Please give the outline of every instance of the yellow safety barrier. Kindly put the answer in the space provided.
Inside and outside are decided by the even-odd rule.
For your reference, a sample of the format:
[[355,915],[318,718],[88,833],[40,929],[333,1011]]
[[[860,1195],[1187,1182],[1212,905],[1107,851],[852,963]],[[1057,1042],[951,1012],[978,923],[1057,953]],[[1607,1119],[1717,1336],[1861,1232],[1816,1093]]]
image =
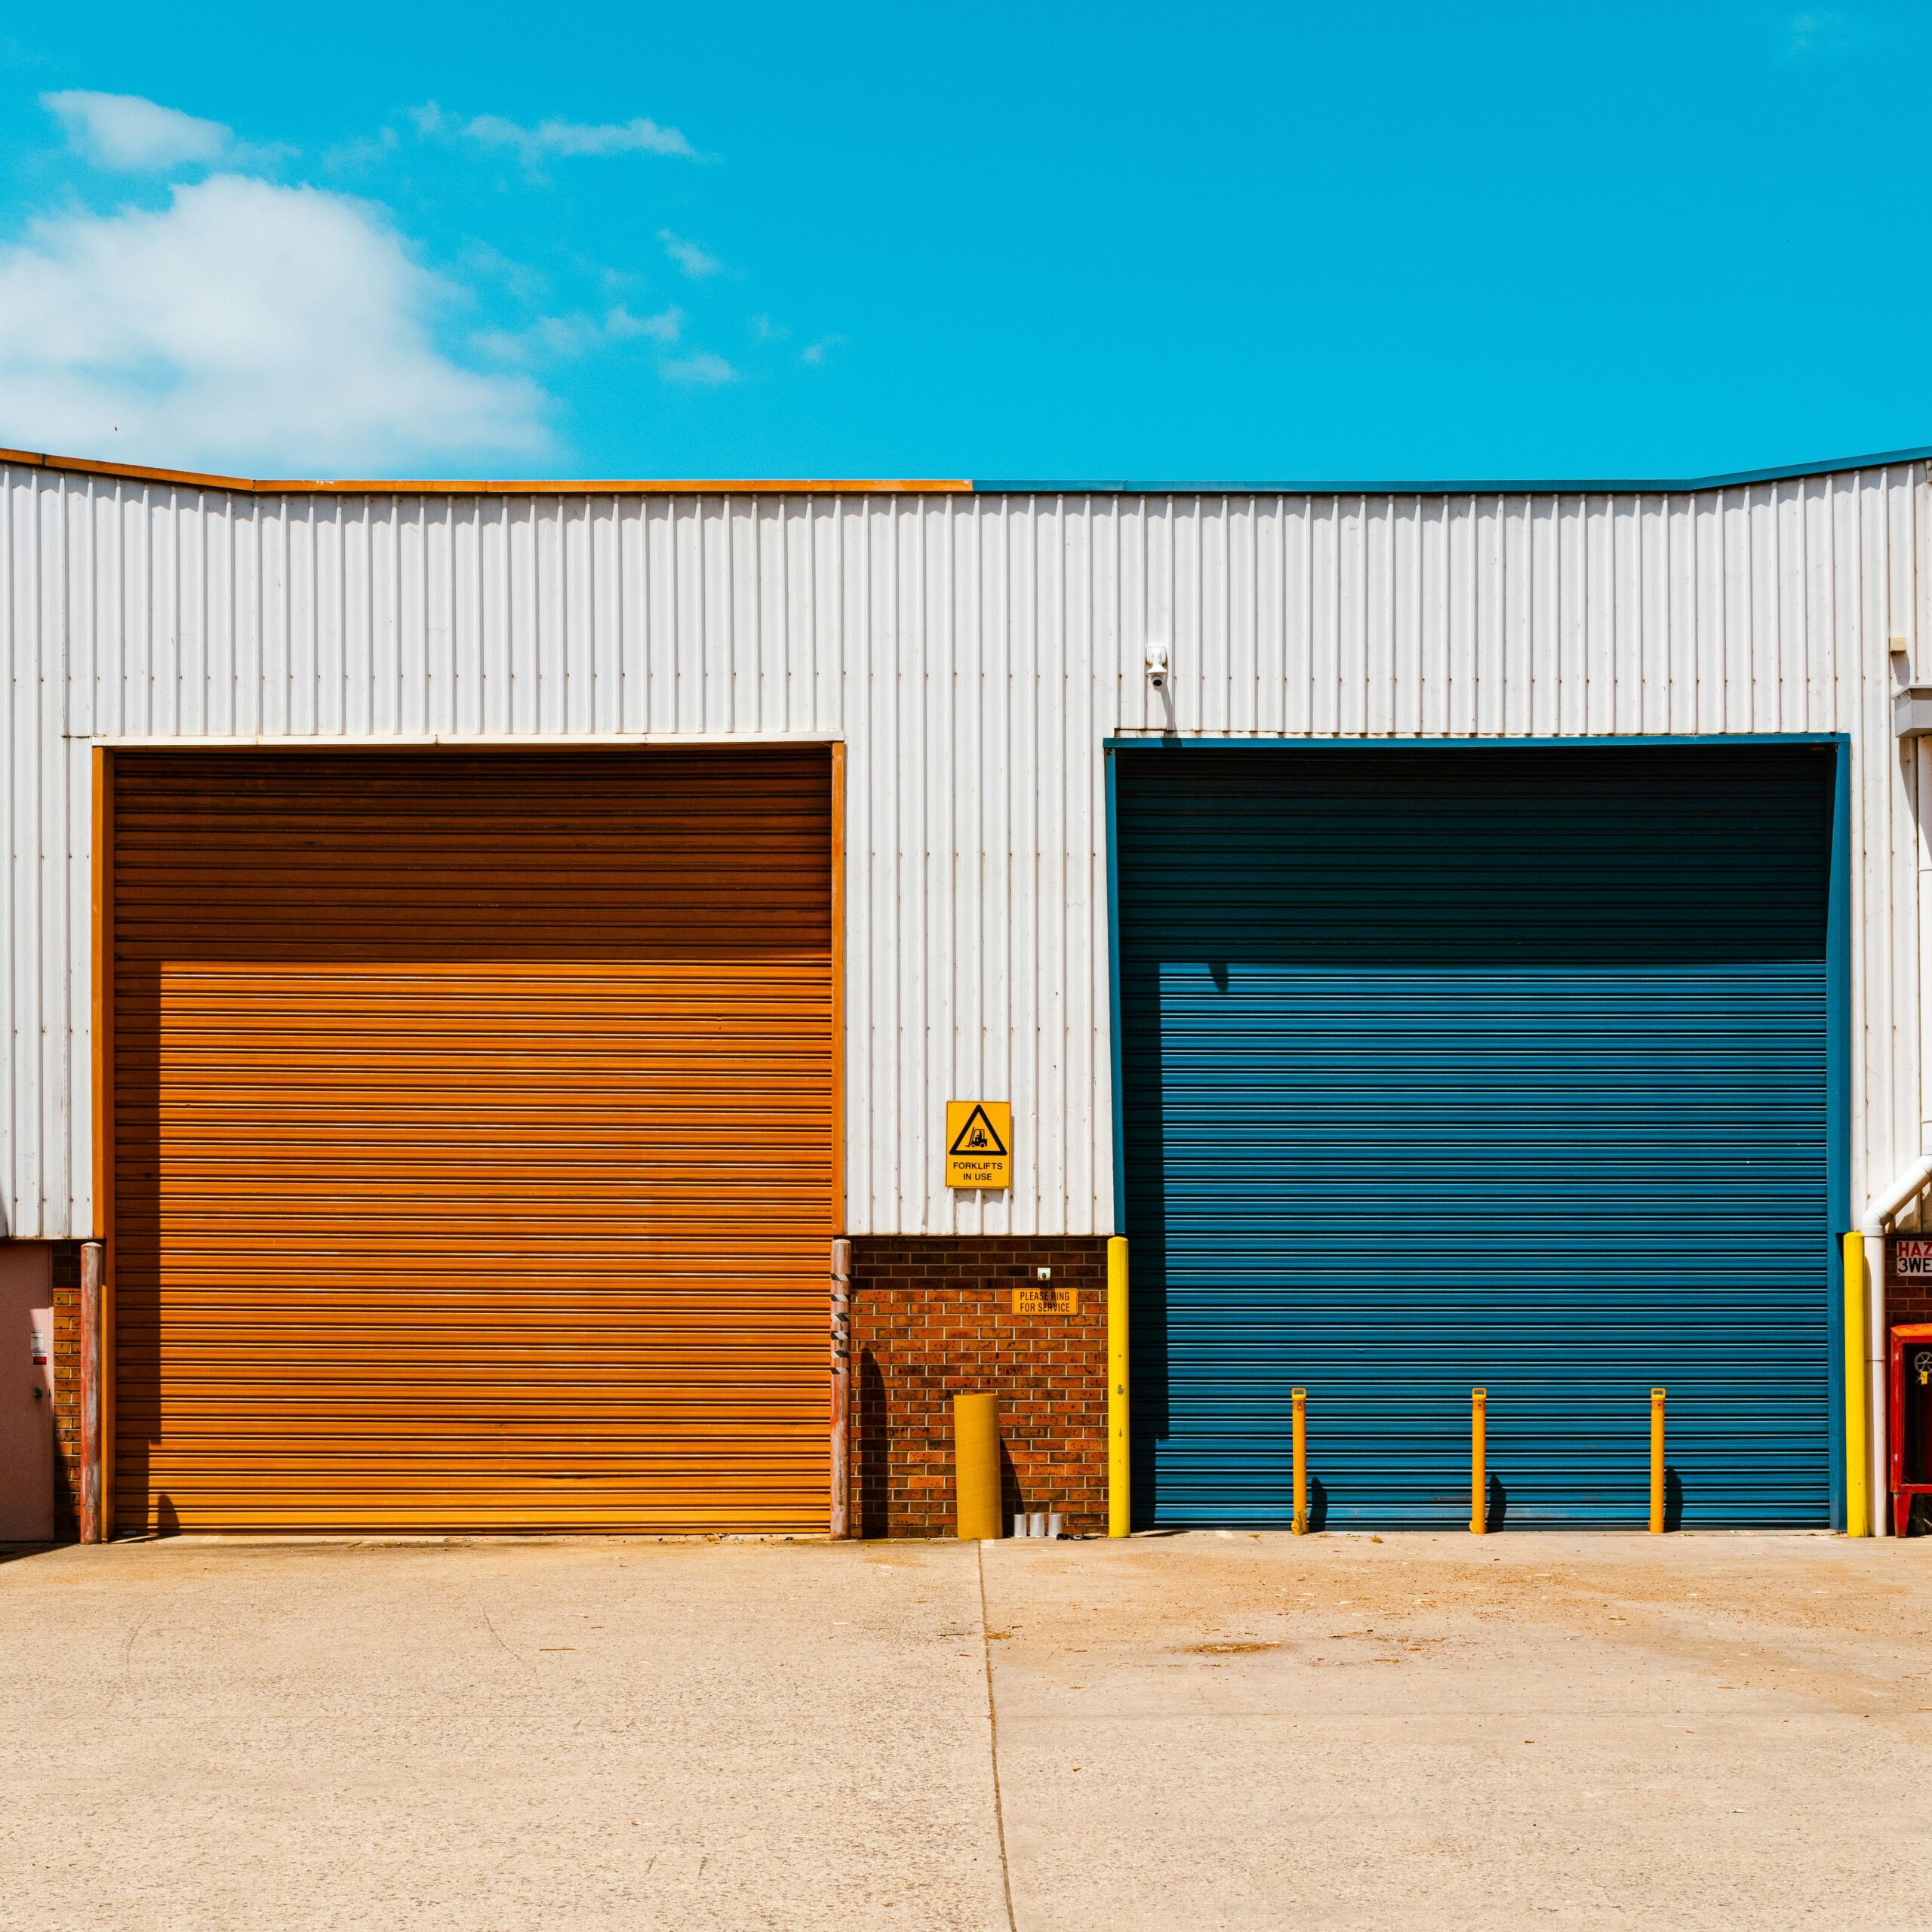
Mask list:
[[1130,1463],[1128,1255],[1127,1239],[1117,1236],[1109,1238],[1107,1251],[1108,1280],[1107,1319],[1109,1379],[1108,1416],[1108,1456],[1109,1537],[1126,1537],[1131,1529],[1131,1466]]
[[1472,1534],[1482,1534],[1487,1532],[1486,1416],[1487,1389],[1478,1386],[1472,1390],[1472,1512],[1469,1527]]
[[958,1394],[954,1398],[954,1429],[956,1536],[961,1540],[997,1540],[1001,1534],[1001,1521],[998,1398],[993,1394]]
[[1666,1389],[1653,1386],[1651,1393],[1650,1475],[1648,1529],[1651,1534],[1663,1534],[1665,1529],[1665,1467],[1664,1464]]
[[1845,1467],[1845,1534],[1861,1538],[1872,1534],[1869,1474],[1865,1258],[1863,1237],[1853,1232],[1843,1236],[1843,1337],[1844,1387]]
[[1299,1536],[1309,1533],[1306,1454],[1306,1389],[1297,1387],[1292,1391],[1293,1533]]

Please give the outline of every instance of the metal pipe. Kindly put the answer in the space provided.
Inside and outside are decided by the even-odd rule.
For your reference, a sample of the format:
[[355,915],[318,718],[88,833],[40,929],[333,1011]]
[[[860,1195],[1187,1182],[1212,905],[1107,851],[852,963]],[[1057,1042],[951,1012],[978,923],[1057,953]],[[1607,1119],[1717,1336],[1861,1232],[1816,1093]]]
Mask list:
[[1651,1392],[1650,1448],[1650,1478],[1648,1528],[1651,1534],[1662,1534],[1666,1528],[1665,1511],[1666,1492],[1664,1456],[1665,1450],[1666,1389],[1654,1386]]
[[954,1399],[955,1534],[960,1539],[999,1540],[1001,1529],[998,1398],[994,1394],[957,1394]]
[[1486,1417],[1487,1389],[1482,1386],[1472,1389],[1472,1511],[1469,1527],[1473,1534],[1487,1534]]
[[1295,1535],[1308,1534],[1306,1403],[1306,1389],[1298,1387],[1292,1391],[1292,1443],[1294,1494],[1292,1527]]
[[851,1244],[848,1238],[838,1238],[831,1244],[829,1476],[829,1537],[841,1540],[851,1536],[850,1461],[851,1411]]
[[1129,1389],[1129,1284],[1128,1242],[1124,1236],[1109,1237],[1107,1249],[1108,1432],[1108,1534],[1110,1537],[1126,1537],[1131,1530]]
[[80,1401],[79,1540],[85,1545],[103,1541],[104,1472],[102,1466],[102,1324],[103,1245],[91,1241],[81,1247],[79,1306]]

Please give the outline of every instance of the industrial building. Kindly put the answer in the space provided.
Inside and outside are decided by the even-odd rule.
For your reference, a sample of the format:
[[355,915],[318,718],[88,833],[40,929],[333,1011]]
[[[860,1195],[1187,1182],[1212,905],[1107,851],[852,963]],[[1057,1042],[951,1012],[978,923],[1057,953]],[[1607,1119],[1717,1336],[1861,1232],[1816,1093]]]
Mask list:
[[[1932,451],[1780,472],[1689,481],[1273,485],[251,481],[0,452],[0,643],[6,657],[0,1287],[17,1374],[1,1534],[370,1530],[946,1533],[951,1395],[1000,1394],[1010,1503],[1106,1527],[1286,1523],[1292,1392],[1304,1389],[1315,1526],[1444,1526],[1469,1519],[1472,1389],[1486,1390],[1491,1527],[1644,1524],[1652,1388],[1666,1389],[1672,1523],[1886,1527],[1887,1325],[1932,1316],[1915,1237],[1926,1178],[1927,806],[1932,691]],[[1131,1359],[1109,1376],[1109,1305]]]

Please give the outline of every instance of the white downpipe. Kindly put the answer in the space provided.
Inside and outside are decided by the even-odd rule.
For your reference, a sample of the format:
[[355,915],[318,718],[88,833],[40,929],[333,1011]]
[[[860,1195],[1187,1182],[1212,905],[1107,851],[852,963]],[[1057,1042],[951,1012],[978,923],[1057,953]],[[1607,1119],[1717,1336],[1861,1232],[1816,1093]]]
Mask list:
[[[1859,1229],[1864,1238],[1867,1281],[1866,1371],[1870,1462],[1869,1475],[1872,1534],[1882,1537],[1891,1532],[1888,1477],[1884,1235],[1888,1225],[1932,1177],[1932,1152],[1922,1152],[1868,1203]],[[1915,738],[1915,816],[1917,857],[1917,920],[1918,1057],[1920,1093],[1920,1147],[1932,1147],[1932,986],[1927,983],[1928,968],[1932,968],[1932,740],[1922,735]]]

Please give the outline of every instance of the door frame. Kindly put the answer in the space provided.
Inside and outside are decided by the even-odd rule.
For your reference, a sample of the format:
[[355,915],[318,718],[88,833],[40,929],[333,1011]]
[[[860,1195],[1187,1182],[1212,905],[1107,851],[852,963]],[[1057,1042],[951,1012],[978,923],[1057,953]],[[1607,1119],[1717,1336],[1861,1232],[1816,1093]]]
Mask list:
[[832,1013],[830,1221],[835,1236],[844,1229],[846,1157],[846,910],[847,907],[846,740],[820,734],[732,737],[694,734],[589,739],[283,740],[97,740],[91,746],[90,960],[90,1081],[93,1238],[103,1246],[101,1291],[100,1486],[103,1540],[115,1535],[117,1399],[115,1343],[114,1078],[114,774],[116,749],[201,755],[215,752],[295,754],[581,751],[716,750],[824,748],[829,755],[831,811],[829,846]]
[[1845,1523],[1845,1331],[1838,1237],[1857,1223],[1850,1188],[1850,735],[1847,731],[1782,734],[1610,734],[1568,737],[1406,736],[1369,738],[1312,738],[1294,736],[1113,736],[1103,739],[1114,1231],[1124,1233],[1127,1220],[1118,823],[1118,773],[1121,755],[1155,758],[1164,752],[1274,749],[1307,752],[1377,750],[1686,749],[1752,745],[1830,747],[1832,751],[1832,823],[1829,830],[1826,918],[1826,1200],[1831,1221],[1819,1274],[1827,1312],[1830,1526],[1841,1532]]

